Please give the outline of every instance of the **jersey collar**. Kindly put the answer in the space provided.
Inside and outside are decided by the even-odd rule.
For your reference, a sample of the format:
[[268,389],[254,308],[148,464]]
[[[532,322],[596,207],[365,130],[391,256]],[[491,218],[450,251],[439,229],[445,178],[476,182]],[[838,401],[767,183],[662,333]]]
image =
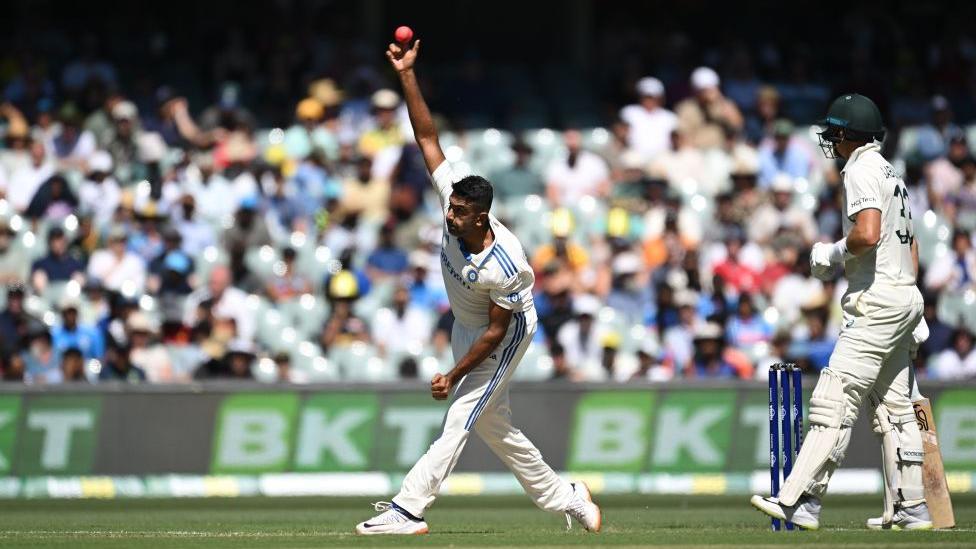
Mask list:
[[871,151],[880,152],[881,147],[879,143],[875,142],[868,143],[854,150],[841,171],[841,174],[845,173],[852,164],[857,161],[862,154]]

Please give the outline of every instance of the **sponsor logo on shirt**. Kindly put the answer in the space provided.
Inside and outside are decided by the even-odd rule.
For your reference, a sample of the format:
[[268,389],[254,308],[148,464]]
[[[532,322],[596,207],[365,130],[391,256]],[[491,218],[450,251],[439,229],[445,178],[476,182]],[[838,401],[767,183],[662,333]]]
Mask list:
[[852,209],[863,204],[871,202],[876,202],[877,200],[873,197],[862,197],[850,203],[849,208]]
[[516,292],[509,294],[508,299],[512,304],[517,303],[520,299],[520,294]]
[[[451,264],[447,255],[443,248],[441,251],[441,259],[443,265],[451,276],[464,287],[469,290],[473,289],[467,284],[462,276],[455,270]],[[475,275],[475,279],[478,277]]]

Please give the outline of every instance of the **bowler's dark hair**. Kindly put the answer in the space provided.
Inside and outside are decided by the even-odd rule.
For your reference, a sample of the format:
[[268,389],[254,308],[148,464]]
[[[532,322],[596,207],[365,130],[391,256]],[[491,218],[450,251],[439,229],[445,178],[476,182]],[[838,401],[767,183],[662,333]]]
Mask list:
[[454,183],[452,187],[454,194],[463,199],[476,205],[480,211],[489,212],[493,199],[493,191],[491,183],[481,176],[474,175],[470,175]]

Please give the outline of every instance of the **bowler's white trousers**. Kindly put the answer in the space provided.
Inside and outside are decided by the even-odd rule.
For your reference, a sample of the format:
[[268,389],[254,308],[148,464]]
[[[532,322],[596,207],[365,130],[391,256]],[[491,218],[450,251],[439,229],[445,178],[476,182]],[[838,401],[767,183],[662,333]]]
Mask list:
[[[399,494],[392,501],[416,517],[421,517],[433,503],[443,482],[454,468],[472,428],[511,471],[539,508],[559,513],[567,508],[574,495],[571,485],[561,478],[544,462],[540,452],[518,429],[512,426],[508,392],[508,384],[515,369],[529,345],[536,330],[535,314],[515,313],[505,338],[486,360],[469,372],[456,388],[452,402],[447,412],[442,433],[404,478]],[[456,360],[463,356],[486,329],[471,329],[455,321],[452,333],[452,350]]]

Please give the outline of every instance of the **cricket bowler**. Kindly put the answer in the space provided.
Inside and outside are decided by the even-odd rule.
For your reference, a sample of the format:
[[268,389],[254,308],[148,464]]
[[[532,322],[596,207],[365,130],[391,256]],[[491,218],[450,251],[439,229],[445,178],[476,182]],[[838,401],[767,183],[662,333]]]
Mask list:
[[809,429],[792,470],[777,497],[752,496],[751,504],[771,517],[790,521],[803,529],[818,529],[821,500],[832,474],[844,458],[853,425],[863,402],[869,406],[874,432],[881,438],[885,489],[885,512],[881,519],[868,521],[868,528],[918,530],[933,528],[923,490],[922,468],[924,453],[911,399],[910,348],[914,342],[912,333],[922,318],[923,300],[916,286],[918,258],[906,185],[879,152],[885,131],[879,109],[870,98],[850,92],[832,102],[820,133],[820,145],[827,157],[847,159],[842,174],[845,194],[843,228],[844,238],[835,243],[815,243],[810,260],[814,276],[828,280],[842,263],[850,286],[842,298],[843,325],[828,367],[822,371],[809,404]]
[[564,481],[545,463],[538,449],[511,422],[508,392],[509,380],[538,328],[532,293],[534,277],[519,240],[489,212],[493,197],[492,185],[480,176],[461,173],[445,159],[433,121],[413,70],[421,43],[418,39],[413,46],[390,44],[386,54],[399,77],[413,130],[441,203],[445,219],[441,256],[443,275],[455,321],[451,344],[456,364],[448,373],[435,375],[431,383],[432,396],[440,401],[452,396],[441,435],[405,476],[400,491],[391,502],[374,504],[380,514],[355,526],[358,534],[423,534],[429,531],[423,515],[433,503],[442,484],[455,465],[473,429],[512,472],[539,508],[573,517],[588,530],[596,532],[601,528],[601,512],[584,484]]

